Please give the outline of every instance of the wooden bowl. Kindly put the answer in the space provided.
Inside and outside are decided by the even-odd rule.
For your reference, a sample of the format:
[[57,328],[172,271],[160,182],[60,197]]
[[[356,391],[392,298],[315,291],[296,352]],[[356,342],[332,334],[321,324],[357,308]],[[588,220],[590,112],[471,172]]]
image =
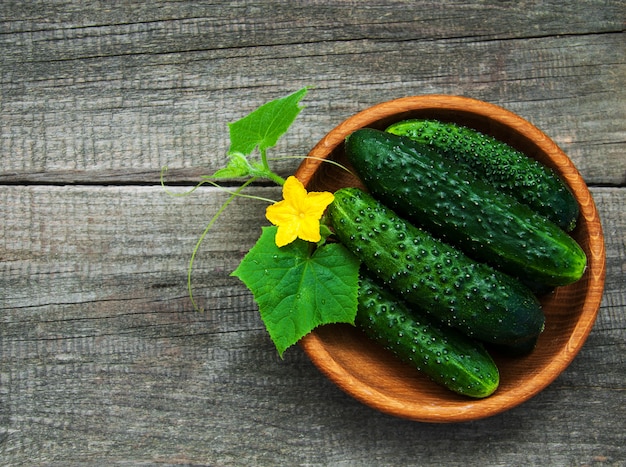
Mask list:
[[295,174],[310,191],[333,191],[346,186],[362,186],[361,181],[333,164],[322,163],[319,159],[334,160],[349,167],[342,150],[345,137],[357,129],[364,127],[383,129],[395,122],[409,118],[435,118],[468,126],[499,139],[556,170],[570,186],[580,205],[581,212],[576,229],[571,233],[588,255],[588,267],[582,279],[573,284],[558,288],[551,294],[541,298],[546,318],[546,327],[532,353],[522,357],[513,357],[492,353],[500,371],[501,379],[500,386],[494,394],[484,399],[472,399],[460,396],[432,382],[425,376],[397,359],[354,327],[349,325],[329,325],[318,328],[301,341],[302,347],[312,361],[326,376],[347,393],[368,406],[388,414],[417,421],[443,423],[475,420],[495,415],[518,405],[534,396],[552,382],[572,361],[583,345],[595,321],[602,297],[605,273],[605,253],[601,226],[594,202],[583,179],[571,161],[544,133],[522,118],[498,106],[465,97],[442,95],[426,95],[398,99],[373,106],[347,119],[324,137],[310,152]]

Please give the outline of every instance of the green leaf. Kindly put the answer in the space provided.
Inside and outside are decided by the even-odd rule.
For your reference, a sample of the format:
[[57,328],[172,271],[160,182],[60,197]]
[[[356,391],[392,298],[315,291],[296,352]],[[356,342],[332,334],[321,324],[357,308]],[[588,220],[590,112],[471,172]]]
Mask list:
[[213,175],[207,178],[238,178],[247,176],[252,173],[252,169],[246,158],[243,154],[236,152],[228,154],[229,158],[229,162],[227,166],[216,171]]
[[285,97],[271,101],[261,106],[245,117],[233,123],[229,123],[230,139],[231,145],[228,153],[241,153],[249,156],[257,146],[262,151],[275,145],[280,137],[287,131],[303,107],[297,105],[307,92],[307,87]]
[[275,245],[276,226],[263,228],[262,234],[255,246],[249,251],[232,275],[241,279],[252,292],[259,307],[261,317],[281,357],[285,350],[320,325],[335,323],[354,323],[357,307],[359,261],[343,245],[336,243],[329,243],[310,252],[315,245],[299,239],[281,249]]

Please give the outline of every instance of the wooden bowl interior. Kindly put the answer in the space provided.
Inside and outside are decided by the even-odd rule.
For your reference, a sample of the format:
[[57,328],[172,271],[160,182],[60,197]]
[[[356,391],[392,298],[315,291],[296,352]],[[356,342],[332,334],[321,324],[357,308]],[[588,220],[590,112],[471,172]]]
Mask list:
[[473,420],[497,414],[526,401],[548,385],[568,366],[582,346],[594,323],[602,296],[605,269],[604,248],[601,226],[594,203],[584,181],[567,156],[543,133],[525,120],[500,107],[464,97],[431,95],[405,98],[380,104],[353,116],[334,129],[314,147],[295,174],[310,191],[333,191],[346,186],[363,186],[360,180],[335,165],[324,163],[319,159],[334,160],[351,169],[344,155],[343,144],[345,137],[358,128],[367,127],[384,129],[392,123],[409,118],[433,118],[465,125],[500,139],[557,171],[567,182],[580,204],[581,212],[576,229],[571,233],[587,254],[588,266],[583,278],[574,284],[559,288],[541,299],[546,318],[546,327],[532,353],[522,357],[508,357],[493,350],[492,354],[500,370],[501,382],[497,392],[485,399],[476,400],[459,396],[437,385],[375,344],[357,329],[348,325],[332,325],[319,328],[302,340],[304,350],[318,368],[347,393],[375,409],[397,416],[425,422],[453,422]]

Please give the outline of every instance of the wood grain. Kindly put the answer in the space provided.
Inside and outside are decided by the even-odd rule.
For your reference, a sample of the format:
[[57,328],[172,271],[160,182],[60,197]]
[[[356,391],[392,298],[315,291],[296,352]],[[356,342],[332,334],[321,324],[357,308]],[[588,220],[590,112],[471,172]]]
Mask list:
[[[624,100],[624,42],[617,1],[596,9],[591,19],[583,2],[565,7],[557,2],[532,9],[494,4],[480,6],[458,3],[453,6],[427,1],[411,21],[387,1],[373,4],[365,12],[346,4],[321,8],[296,3],[293,8],[262,3],[218,13],[216,7],[177,9],[165,1],[162,9],[155,5],[145,24],[139,19],[148,13],[140,7],[134,22],[114,22],[123,11],[99,12],[95,6],[70,13],[48,6],[49,19],[7,20],[2,41],[3,97],[1,110],[12,117],[3,124],[0,152],[13,155],[0,169],[0,180],[9,183],[155,183],[162,166],[169,165],[171,180],[191,181],[224,165],[227,146],[227,125],[268,100],[307,85],[315,88],[305,102],[308,110],[277,149],[276,155],[305,155],[313,144],[344,118],[379,102],[409,95],[438,93],[466,95],[505,106],[545,130],[575,162],[588,183],[625,184],[626,166],[621,150],[626,113],[617,103]],[[277,8],[284,21],[268,25],[266,11]],[[283,175],[292,172],[298,164],[288,160],[275,166]],[[549,33],[561,22],[559,35]],[[319,27],[331,20],[332,26]]]
[[[514,464],[547,458],[520,452],[519,446],[540,444],[547,455],[572,461],[603,454],[616,462],[623,453],[618,429],[626,414],[619,402],[623,391],[625,334],[623,266],[625,217],[623,190],[601,188],[592,190],[607,232],[607,275],[605,298],[595,326],[584,348],[568,369],[546,390],[513,411],[478,422],[450,426],[444,431],[430,425],[412,424],[378,413],[347,397],[316,370],[297,346],[288,350],[282,362],[269,340],[248,291],[226,273],[236,265],[240,253],[253,243],[263,222],[257,206],[245,203],[232,210],[202,248],[194,275],[195,291],[207,313],[193,312],[186,295],[185,277],[188,254],[201,229],[187,219],[207,218],[223,197],[211,188],[184,199],[169,198],[157,187],[35,187],[1,187],[3,226],[1,239],[20,238],[4,245],[0,288],[3,292],[0,329],[2,454],[12,464],[59,459],[58,463],[127,460],[152,463],[182,461],[211,464],[268,464],[291,457],[299,463],[331,464],[348,458],[367,465],[373,456],[385,454],[399,463],[411,463],[412,456],[428,456],[432,462],[451,460],[442,452],[480,452],[470,442],[484,435],[502,460]],[[219,254],[228,237],[235,239],[230,253]],[[259,196],[276,196],[277,189],[254,189]],[[284,444],[281,452],[270,448],[277,442]],[[562,430],[564,424],[577,430]]]
[[[393,1],[349,2],[207,1],[64,2],[7,0],[0,3],[0,306],[0,465],[447,465],[624,465],[626,354],[625,216],[626,148],[624,5],[621,1]],[[346,395],[319,372],[297,345],[280,360],[271,344],[248,290],[228,274],[256,239],[263,220],[263,203],[236,201],[199,251],[193,278],[195,295],[206,313],[193,312],[187,296],[185,268],[196,240],[226,194],[207,187],[186,198],[169,198],[158,185],[161,166],[169,166],[168,181],[189,186],[225,163],[228,144],[227,125],[266,101],[310,85],[305,110],[271,156],[305,155],[327,132],[349,116],[376,103],[408,95],[442,93],[470,96],[501,105],[537,125],[567,153],[588,183],[600,214],[606,242],[607,275],[600,313],[582,351],[549,387],[516,409],[479,421],[445,426],[410,422],[379,413]],[[277,187],[255,185],[249,192],[272,198],[281,196]],[[274,165],[282,175],[293,173],[300,161],[288,159]]]

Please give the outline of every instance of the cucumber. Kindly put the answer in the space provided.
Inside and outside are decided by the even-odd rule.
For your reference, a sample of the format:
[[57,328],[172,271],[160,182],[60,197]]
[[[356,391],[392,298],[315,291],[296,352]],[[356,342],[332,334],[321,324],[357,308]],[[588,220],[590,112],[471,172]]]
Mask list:
[[490,351],[494,351],[506,356],[513,357],[518,357],[522,356],[527,355],[532,352],[535,348],[537,344],[539,335],[525,341],[517,343],[513,345],[490,345],[488,349]]
[[443,326],[410,308],[404,303],[396,299],[392,293],[378,284],[368,274],[362,274],[360,280],[358,307],[355,323],[367,336],[376,341],[403,361],[411,365],[437,383],[459,394],[476,398],[483,398],[492,394],[499,386],[499,371],[491,356],[481,344],[454,330]]
[[475,177],[472,172],[445,158],[426,145],[415,142],[408,138],[372,129],[360,129],[348,136],[345,145],[346,154],[364,183],[373,195],[413,223],[421,225],[446,241],[457,246],[470,256],[480,261],[486,262],[528,283],[556,286],[565,285],[579,280],[586,269],[586,255],[576,241],[556,225],[518,201]]
[[343,188],[335,192],[335,199],[328,209],[328,216],[336,236],[380,281],[401,299],[426,311],[438,321],[455,328],[474,339],[497,344],[510,345],[526,341],[539,334],[543,329],[545,319],[539,302],[529,289],[513,278],[484,264],[471,259],[455,248],[435,238],[428,232],[416,227],[400,217],[370,195],[357,188]]
[[436,120],[417,119],[401,121],[390,126],[386,131],[397,135],[406,136],[416,141],[427,144],[436,149],[446,157],[457,163],[462,163],[478,174],[480,178],[492,184],[500,190],[506,192],[567,231],[573,230],[579,215],[579,206],[571,191],[563,181],[555,172],[507,144],[492,137],[464,126]]

